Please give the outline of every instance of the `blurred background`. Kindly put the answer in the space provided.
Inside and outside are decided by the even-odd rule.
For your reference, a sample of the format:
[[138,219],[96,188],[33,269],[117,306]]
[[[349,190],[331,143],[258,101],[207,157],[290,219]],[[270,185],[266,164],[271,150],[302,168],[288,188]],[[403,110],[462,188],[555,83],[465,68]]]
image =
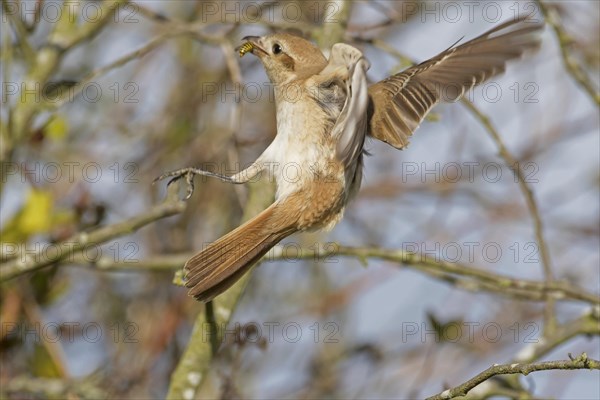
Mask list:
[[[545,284],[541,246],[547,247],[554,278],[597,297],[600,289],[599,250],[600,142],[597,86],[600,61],[600,7],[597,1],[542,2],[536,2],[344,1],[262,2],[218,1],[76,2],[2,0],[1,220],[2,252],[0,387],[5,398],[164,398],[177,398],[174,380],[185,380],[193,390],[180,392],[184,398],[422,398],[458,384],[495,363],[565,359],[568,353],[600,357],[597,302],[566,297],[548,306],[529,290],[504,292],[498,282],[487,285],[466,268],[451,274],[435,268],[444,261],[502,276]],[[198,346],[208,346],[212,327],[204,323],[205,306],[188,298],[185,289],[172,283],[185,258],[269,205],[273,191],[268,179],[241,186],[197,178],[194,196],[171,216],[155,213],[133,233],[127,223],[165,203],[166,183],[150,184],[164,171],[200,165],[231,174],[250,164],[276,136],[273,91],[259,61],[251,55],[239,59],[234,50],[244,36],[290,28],[314,40],[325,50],[340,40],[360,48],[372,63],[368,78],[374,82],[431,57],[461,39],[468,40],[521,13],[547,19],[540,51],[510,65],[505,74],[468,94],[475,110],[461,102],[437,106],[403,152],[369,139],[363,186],[342,220],[331,232],[298,234],[284,242],[275,255],[255,268],[239,299],[214,308],[223,339],[218,353],[203,361],[203,371],[177,377],[178,365]],[[549,371],[480,385],[478,397],[600,399],[599,371]],[[426,254],[434,265],[343,255],[338,245]],[[84,251],[53,258],[70,238],[92,236],[105,226],[116,232],[86,245]],[[524,186],[490,134],[497,132],[523,175]],[[531,189],[543,230],[542,246],[526,195]],[[298,249],[317,252],[321,245],[332,254],[295,260]],[[18,269],[33,258],[40,268]]]

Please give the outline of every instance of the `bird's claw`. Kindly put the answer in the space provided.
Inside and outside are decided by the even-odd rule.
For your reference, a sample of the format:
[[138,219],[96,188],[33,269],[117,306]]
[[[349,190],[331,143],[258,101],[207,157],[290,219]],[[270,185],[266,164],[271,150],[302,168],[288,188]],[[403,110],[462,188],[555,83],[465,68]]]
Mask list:
[[153,185],[157,182],[167,178],[172,177],[167,184],[168,186],[184,177],[187,185],[187,193],[184,200],[188,200],[192,196],[194,189],[194,182],[193,180],[196,173],[193,168],[187,168],[168,172],[154,179],[152,183]]

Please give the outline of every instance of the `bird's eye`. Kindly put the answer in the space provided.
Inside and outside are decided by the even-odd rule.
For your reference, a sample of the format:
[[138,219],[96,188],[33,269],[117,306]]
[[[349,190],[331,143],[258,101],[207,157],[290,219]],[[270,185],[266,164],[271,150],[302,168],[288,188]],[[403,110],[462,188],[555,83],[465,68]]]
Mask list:
[[273,45],[272,50],[273,54],[280,54],[282,52],[282,48],[281,45],[276,43],[276,44]]

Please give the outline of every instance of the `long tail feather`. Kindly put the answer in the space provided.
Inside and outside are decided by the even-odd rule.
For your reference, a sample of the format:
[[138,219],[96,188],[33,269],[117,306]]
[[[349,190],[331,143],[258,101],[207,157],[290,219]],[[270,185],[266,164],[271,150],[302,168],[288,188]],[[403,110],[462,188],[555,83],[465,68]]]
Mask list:
[[282,203],[275,203],[268,208],[244,224],[209,245],[185,263],[184,269],[186,273],[186,286],[190,289],[189,294],[198,300],[205,302],[209,301],[229,288],[247,272],[252,266],[257,261],[281,240],[297,231],[294,221],[287,221],[283,217]]

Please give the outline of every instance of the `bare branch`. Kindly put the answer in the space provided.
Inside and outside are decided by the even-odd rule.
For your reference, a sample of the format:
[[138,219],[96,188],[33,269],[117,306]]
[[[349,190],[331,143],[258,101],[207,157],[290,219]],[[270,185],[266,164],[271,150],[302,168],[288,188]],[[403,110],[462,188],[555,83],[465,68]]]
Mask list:
[[141,58],[158,47],[164,42],[172,38],[187,35],[191,36],[198,40],[208,43],[217,45],[226,42],[225,37],[221,35],[215,36],[205,34],[199,31],[197,26],[190,24],[184,26],[174,27],[166,32],[152,39],[147,43],[141,47],[117,59],[112,62],[89,73],[79,82],[73,88],[69,93],[59,100],[47,101],[40,107],[44,109],[51,110],[56,109],[63,105],[73,96],[80,93],[89,83],[115,69],[123,66],[131,61]]
[[[467,99],[463,97],[462,101],[473,115],[477,118],[484,127],[496,145],[500,156],[505,162],[508,167],[514,170],[517,178],[519,187],[525,199],[534,224],[534,233],[539,247],[541,260],[545,278],[546,284],[550,284],[554,279],[548,246],[544,236],[542,219],[532,190],[529,186],[519,164],[510,152],[504,143],[499,133],[492,123],[489,117],[484,114],[471,102]],[[553,299],[549,298],[546,305],[545,314],[545,331],[550,332],[555,329],[556,323],[556,319]]]
[[93,379],[66,379],[34,377],[29,374],[24,374],[8,380],[2,387],[2,391],[3,397],[8,394],[7,398],[18,397],[31,397],[42,396],[45,398],[67,398],[90,399],[108,399],[109,395],[106,391],[98,386]]
[[144,226],[157,220],[183,212],[186,206],[185,202],[179,199],[176,185],[170,185],[168,195],[164,202],[155,206],[145,213],[115,224],[98,228],[89,232],[80,232],[54,247],[57,251],[47,252],[43,249],[39,250],[34,254],[28,254],[25,249],[21,249],[20,254],[8,261],[0,264],[0,283],[13,278],[68,259],[92,245],[99,245],[112,239],[132,233]]
[[28,33],[27,28],[23,20],[19,17],[18,13],[14,13],[10,8],[7,0],[2,0],[2,8],[7,18],[11,23],[13,27],[18,44],[23,54],[24,58],[27,63],[31,63],[35,58],[35,53],[33,48],[29,42],[28,37],[27,39]]
[[[472,291],[480,291],[498,293],[508,297],[532,301],[544,301],[548,298],[586,302],[593,305],[600,304],[600,297],[596,294],[587,292],[582,288],[565,281],[554,281],[547,283],[538,281],[515,278],[490,272],[484,269],[441,260],[429,255],[409,252],[400,250],[389,250],[371,247],[346,247],[331,243],[325,250],[322,245],[315,249],[308,249],[294,247],[294,254],[287,254],[282,246],[277,246],[263,258],[261,262],[283,260],[299,259],[328,260],[339,256],[356,258],[365,264],[368,259],[378,259],[403,265],[419,270],[433,277],[447,282],[461,289]],[[95,261],[96,267],[100,270],[160,271],[180,269],[188,258],[193,257],[192,253],[159,256],[154,256],[149,259],[136,262],[115,262],[111,257],[107,256]]]
[[553,9],[546,5],[541,0],[537,0],[537,3],[545,19],[554,31],[557,37],[564,65],[568,72],[573,78],[588,94],[597,105],[600,105],[600,92],[595,87],[590,78],[585,72],[583,68],[569,53],[568,47],[573,42],[560,23],[558,14],[555,9]]
[[[55,25],[46,42],[36,53],[34,58],[30,64],[24,83],[23,92],[30,92],[39,93],[63,60],[64,54],[78,44],[94,36],[111,21],[119,6],[123,4],[128,0],[115,0],[101,3],[99,14],[103,16],[93,21],[88,21],[78,25],[71,12],[67,12],[68,4],[63,6],[63,11],[59,20]],[[10,113],[9,135],[12,141],[7,142],[12,146],[25,139],[30,133],[31,124],[35,116],[42,108],[43,102],[16,102],[15,108]],[[11,148],[3,149],[3,154],[10,154]]]
[[587,357],[586,353],[582,353],[578,358],[569,360],[551,361],[527,364],[528,363],[519,363],[499,365],[495,365],[489,368],[462,384],[453,388],[444,391],[434,396],[428,397],[427,400],[441,400],[464,396],[471,390],[480,384],[493,377],[498,375],[513,374],[518,374],[527,375],[532,372],[550,370],[600,369],[600,362]]

